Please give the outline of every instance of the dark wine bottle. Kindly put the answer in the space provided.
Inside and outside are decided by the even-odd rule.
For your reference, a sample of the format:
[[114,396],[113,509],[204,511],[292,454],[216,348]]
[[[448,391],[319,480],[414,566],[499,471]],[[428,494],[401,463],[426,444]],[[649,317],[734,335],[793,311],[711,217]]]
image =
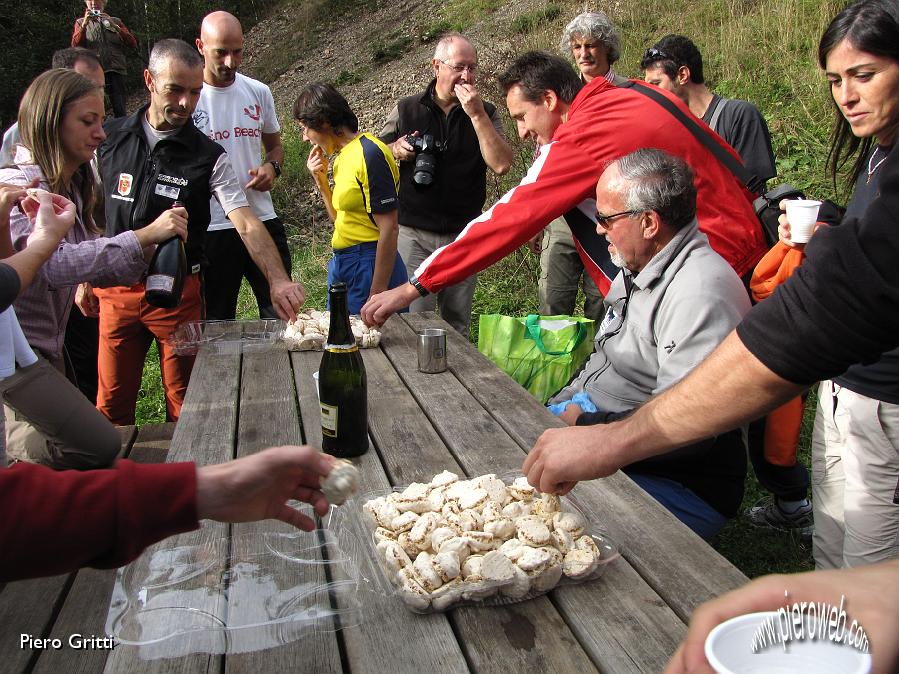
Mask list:
[[347,288],[344,282],[335,282],[329,287],[330,310],[331,310],[329,331],[319,370],[319,393],[322,433],[322,448],[324,452],[342,458],[360,456],[368,450],[367,377],[362,357],[350,327],[347,299]]
[[[148,304],[161,308],[174,308],[180,304],[183,286],[187,271],[187,264],[184,243],[180,237],[174,236],[164,241],[158,245],[149,265],[147,277],[145,283],[145,299]],[[183,207],[181,201],[174,201],[172,208]]]

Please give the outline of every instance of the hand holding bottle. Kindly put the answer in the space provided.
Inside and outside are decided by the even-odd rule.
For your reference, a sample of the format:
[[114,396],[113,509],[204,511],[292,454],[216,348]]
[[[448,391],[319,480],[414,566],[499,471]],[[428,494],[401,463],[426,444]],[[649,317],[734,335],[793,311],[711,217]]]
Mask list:
[[186,254],[182,238],[187,239],[187,212],[181,201],[175,201],[172,208],[162,214],[143,230],[156,226],[154,234],[168,236],[158,246],[149,265],[145,286],[145,299],[150,305],[162,308],[173,308],[179,305],[187,268]]
[[185,242],[188,234],[187,229],[188,217],[187,210],[179,202],[175,202],[175,206],[159,215],[152,223],[135,231],[141,246],[146,247],[153,244],[157,244],[177,236]]

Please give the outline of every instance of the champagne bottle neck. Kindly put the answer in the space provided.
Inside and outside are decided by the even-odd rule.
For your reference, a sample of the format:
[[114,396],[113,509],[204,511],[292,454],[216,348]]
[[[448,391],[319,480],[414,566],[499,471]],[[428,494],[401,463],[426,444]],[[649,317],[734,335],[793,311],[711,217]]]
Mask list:
[[347,305],[347,294],[346,290],[332,291],[329,294],[331,312],[330,317],[328,340],[329,345],[355,345],[355,340],[352,334]]

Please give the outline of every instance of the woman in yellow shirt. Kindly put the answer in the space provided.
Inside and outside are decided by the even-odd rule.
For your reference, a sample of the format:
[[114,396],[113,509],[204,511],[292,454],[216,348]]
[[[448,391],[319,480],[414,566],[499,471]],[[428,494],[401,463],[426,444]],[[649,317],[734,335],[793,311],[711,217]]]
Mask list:
[[[322,196],[330,218],[334,223],[332,246],[334,254],[328,266],[328,284],[341,280],[348,285],[349,313],[358,313],[370,296],[405,283],[408,279],[404,264],[397,250],[398,169],[390,149],[371,134],[358,132],[358,121],[344,97],[329,84],[313,83],[303,88],[294,105],[293,114],[302,131],[302,138],[313,145],[306,164]],[[333,190],[328,180],[328,156],[333,154]]]

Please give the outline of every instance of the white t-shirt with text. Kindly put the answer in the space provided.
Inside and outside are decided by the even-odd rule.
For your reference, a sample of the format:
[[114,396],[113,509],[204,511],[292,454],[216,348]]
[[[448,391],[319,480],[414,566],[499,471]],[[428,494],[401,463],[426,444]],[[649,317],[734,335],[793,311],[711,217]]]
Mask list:
[[[227,152],[238,180],[243,187],[251,178],[247,171],[260,165],[263,159],[261,134],[281,132],[271,90],[263,83],[237,73],[234,83],[227,87],[215,87],[204,83],[201,95],[193,116],[195,126],[213,140],[219,143]],[[250,189],[245,191],[250,207],[258,218],[263,221],[274,218],[275,214],[270,193]],[[208,231],[232,228],[233,224],[229,220],[215,199],[211,203],[211,219]]]

